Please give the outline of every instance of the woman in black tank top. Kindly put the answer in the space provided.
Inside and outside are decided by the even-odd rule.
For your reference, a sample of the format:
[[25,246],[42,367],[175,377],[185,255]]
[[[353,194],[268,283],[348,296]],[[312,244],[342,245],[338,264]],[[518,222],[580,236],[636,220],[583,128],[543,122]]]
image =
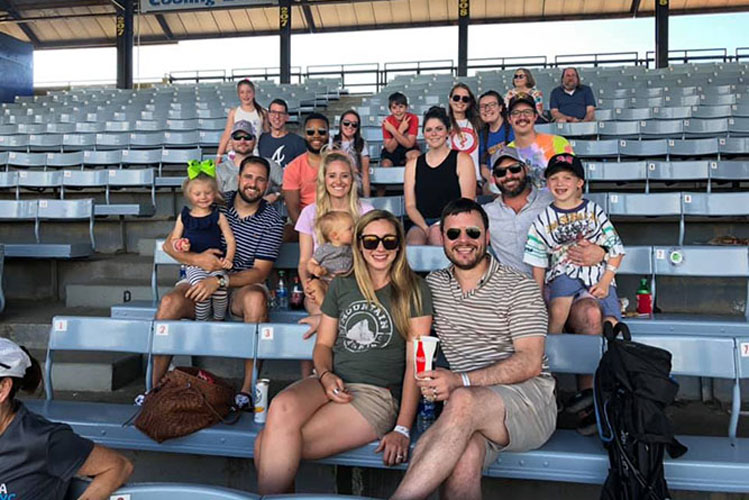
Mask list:
[[448,202],[461,197],[475,199],[476,179],[475,169],[471,157],[465,153],[451,150],[447,143],[450,123],[444,108],[434,106],[426,113],[423,124],[423,134],[428,147],[427,152],[407,162],[404,175],[404,190],[406,210],[408,216],[414,225],[408,231],[406,240],[408,245],[442,245],[442,236],[438,222],[443,208]]

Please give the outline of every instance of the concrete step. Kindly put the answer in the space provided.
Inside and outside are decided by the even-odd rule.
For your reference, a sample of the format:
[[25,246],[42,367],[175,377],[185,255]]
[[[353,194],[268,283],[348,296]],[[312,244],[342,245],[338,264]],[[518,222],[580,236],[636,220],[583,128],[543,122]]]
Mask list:
[[[83,284],[67,284],[65,291],[65,302],[67,307],[82,307],[109,308],[113,305],[124,302],[125,292],[129,292],[131,300],[150,300],[152,294],[150,284],[141,280],[128,280],[118,279],[116,280],[99,280]],[[176,281],[176,279],[169,280],[165,278],[159,289],[160,296],[168,292]],[[109,316],[108,312],[104,315]]]
[[[52,375],[53,386],[55,391],[80,391],[107,392],[119,389],[136,380],[143,379],[145,365],[141,355],[126,353],[98,352],[80,352],[63,351],[55,353]],[[30,351],[40,362],[45,359],[45,351],[41,350]]]
[[103,279],[114,280],[121,278],[126,278],[130,280],[137,280],[144,284],[150,283],[153,261],[152,257],[144,256],[134,253],[126,254],[97,254],[92,258],[84,260],[67,262],[58,267],[60,271],[58,279],[62,286],[74,283],[80,284]]

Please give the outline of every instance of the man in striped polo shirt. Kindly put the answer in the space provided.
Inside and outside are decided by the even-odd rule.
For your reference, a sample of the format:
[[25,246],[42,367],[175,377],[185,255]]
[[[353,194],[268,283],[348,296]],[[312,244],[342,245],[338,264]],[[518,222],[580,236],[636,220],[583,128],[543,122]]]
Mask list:
[[442,484],[445,498],[481,499],[481,469],[493,463],[501,451],[521,452],[542,446],[554,431],[556,424],[555,382],[549,371],[544,349],[547,326],[547,310],[538,286],[526,275],[502,265],[486,251],[489,243],[487,214],[472,200],[463,198],[450,202],[442,212],[441,223],[445,254],[453,264],[446,269],[433,272],[427,277],[434,308],[434,326],[451,369],[438,368],[424,374],[424,379],[417,381],[424,396],[439,401],[449,401],[439,418],[417,443],[408,471],[393,498],[400,499],[425,498]]
[[[230,310],[232,315],[248,323],[264,322],[267,317],[267,289],[264,284],[279,253],[283,231],[283,223],[277,211],[263,198],[269,182],[270,164],[265,158],[250,155],[240,163],[237,190],[222,193],[227,204],[220,209],[227,219],[236,240],[236,252],[229,278],[211,276],[192,286],[184,281],[179,282],[174,289],[162,298],[155,319],[160,320],[176,320],[194,317],[195,302],[207,299],[220,287],[230,288],[231,294]],[[171,234],[163,244],[163,250],[182,264],[197,266],[210,271],[221,269],[219,260],[220,250],[210,249],[198,254],[174,251]],[[246,360],[243,384],[236,398],[238,407],[249,407],[250,401],[253,360]],[[154,356],[153,381],[154,387],[168,369],[171,356]]]

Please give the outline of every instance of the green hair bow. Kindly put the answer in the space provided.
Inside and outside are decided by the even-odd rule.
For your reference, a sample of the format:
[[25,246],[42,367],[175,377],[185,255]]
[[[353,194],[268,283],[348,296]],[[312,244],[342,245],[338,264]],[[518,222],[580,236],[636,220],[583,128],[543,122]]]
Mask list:
[[211,177],[216,177],[216,169],[214,161],[211,159],[201,161],[195,160],[190,160],[188,163],[187,174],[188,172],[188,178],[191,180],[195,178],[202,173]]

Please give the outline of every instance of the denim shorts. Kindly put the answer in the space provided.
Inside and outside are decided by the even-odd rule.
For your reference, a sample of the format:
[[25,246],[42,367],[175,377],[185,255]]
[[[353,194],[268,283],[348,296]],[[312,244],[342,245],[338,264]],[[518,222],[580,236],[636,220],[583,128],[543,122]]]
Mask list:
[[[549,300],[559,297],[575,297],[588,292],[588,288],[581,280],[571,278],[566,275],[559,275],[552,280],[547,286],[549,291]],[[621,309],[617,295],[616,286],[610,286],[608,296],[602,299],[596,299],[601,307],[604,317],[614,317],[618,320],[621,320]]]

